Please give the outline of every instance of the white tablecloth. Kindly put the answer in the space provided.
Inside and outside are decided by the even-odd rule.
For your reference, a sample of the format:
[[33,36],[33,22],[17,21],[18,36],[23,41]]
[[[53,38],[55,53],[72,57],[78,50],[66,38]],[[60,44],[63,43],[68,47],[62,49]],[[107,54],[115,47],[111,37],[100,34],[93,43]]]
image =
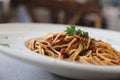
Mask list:
[[34,66],[30,64],[23,62],[19,60],[14,59],[10,57],[4,55],[0,53],[0,80],[72,80],[67,78],[66,78],[55,75],[48,72],[40,68],[41,67]]

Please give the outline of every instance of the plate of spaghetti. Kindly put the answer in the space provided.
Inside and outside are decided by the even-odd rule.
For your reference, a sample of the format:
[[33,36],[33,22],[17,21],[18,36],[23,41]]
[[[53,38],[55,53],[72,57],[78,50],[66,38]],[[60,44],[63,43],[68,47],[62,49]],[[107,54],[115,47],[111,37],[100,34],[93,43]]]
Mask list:
[[[2,24],[3,27],[1,27],[0,34],[0,53],[1,53],[23,61],[28,62],[34,65],[36,65],[42,67],[49,72],[60,75],[66,77],[77,79],[118,79],[120,74],[120,37],[119,39],[120,32],[106,30],[84,27],[71,25],[67,25],[47,24],[20,24],[19,23],[20,28],[19,28],[15,26],[19,24],[13,24],[8,25]],[[11,26],[11,28],[8,27]]]

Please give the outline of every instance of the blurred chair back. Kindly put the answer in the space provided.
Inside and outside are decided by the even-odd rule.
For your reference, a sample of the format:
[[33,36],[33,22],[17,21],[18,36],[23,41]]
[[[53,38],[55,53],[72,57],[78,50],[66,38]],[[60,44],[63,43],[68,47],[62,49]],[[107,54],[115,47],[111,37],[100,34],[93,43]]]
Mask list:
[[62,24],[68,24],[75,25],[79,23],[79,22],[82,18],[83,17],[90,13],[95,13],[96,15],[94,22],[94,27],[99,28],[103,27],[102,26],[102,17],[101,10],[98,4],[90,2],[83,3],[79,3],[73,0],[28,0],[30,1],[26,0],[11,0],[15,2],[15,4],[17,3],[21,3],[25,5],[28,13],[32,20],[32,22],[40,22],[38,17],[36,15],[34,11],[34,8],[38,7],[39,8],[41,7],[49,9],[50,13],[51,22],[54,23],[59,23],[59,16],[58,16],[61,10],[62,11],[64,12],[64,16],[62,22]]
[[33,10],[32,11],[33,7],[37,6],[35,7],[43,7],[49,9],[50,13],[50,17],[53,23],[59,23],[58,19],[59,21],[59,14],[62,10],[64,13],[63,21],[61,21],[65,24],[66,24],[70,21],[68,20],[71,19],[72,15],[74,15],[77,10],[77,3],[76,3],[72,1],[67,1],[53,0],[30,0],[32,1],[28,3],[27,2],[26,7],[33,21],[34,22],[38,22],[38,20],[36,16],[35,18],[35,14]]
[[69,23],[72,24],[76,24],[80,21],[79,20],[83,19],[81,18],[83,17],[90,14],[96,14],[94,22],[94,27],[98,28],[102,28],[102,22],[103,18],[100,6],[97,4],[90,2],[86,2],[88,3],[81,4],[80,6],[78,5],[76,14],[74,15],[72,19]]
[[1,19],[2,17],[1,22],[4,23],[9,22],[10,12],[10,0],[0,0],[1,6],[1,10],[2,8],[1,13]]

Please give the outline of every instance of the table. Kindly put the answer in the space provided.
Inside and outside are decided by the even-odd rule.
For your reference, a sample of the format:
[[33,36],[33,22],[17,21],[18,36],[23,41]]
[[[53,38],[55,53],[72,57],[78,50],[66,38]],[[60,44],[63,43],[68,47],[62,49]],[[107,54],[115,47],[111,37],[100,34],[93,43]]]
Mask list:
[[26,63],[19,60],[14,59],[8,56],[4,56],[6,55],[0,53],[0,80],[73,80],[71,79],[66,78],[59,76],[55,75],[44,70],[39,67],[31,65],[31,64]]

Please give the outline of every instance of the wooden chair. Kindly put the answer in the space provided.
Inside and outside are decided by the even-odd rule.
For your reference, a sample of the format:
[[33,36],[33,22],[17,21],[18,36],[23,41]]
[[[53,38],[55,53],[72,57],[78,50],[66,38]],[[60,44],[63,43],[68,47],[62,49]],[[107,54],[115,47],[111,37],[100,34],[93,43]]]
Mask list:
[[1,21],[2,23],[6,23],[10,21],[9,20],[10,14],[9,16],[10,12],[10,0],[0,0],[0,1],[2,4],[2,17]]
[[102,16],[101,11],[98,5],[90,2],[84,3],[80,4],[82,3],[78,3],[72,0],[60,0],[62,1],[58,0],[28,0],[30,1],[26,0],[12,0],[17,2],[14,4],[20,3],[24,4],[26,7],[27,11],[29,14],[32,20],[32,22],[40,22],[34,11],[33,12],[34,7],[42,7],[46,8],[50,10],[51,14],[50,14],[52,22],[54,23],[58,23],[58,15],[60,11],[64,11],[65,15],[63,20],[63,24],[68,24],[75,25],[79,23],[79,19],[80,21],[82,17],[90,13],[95,13],[97,15],[95,20],[94,22],[94,26],[97,28],[101,28],[102,24]]
[[35,15],[35,14],[32,10],[33,7],[43,7],[49,9],[51,14],[50,14],[52,22],[54,23],[58,23],[59,18],[58,17],[60,11],[63,11],[65,13],[63,21],[64,24],[67,24],[68,23],[70,18],[69,19],[70,15],[75,14],[75,13],[77,9],[77,3],[69,1],[65,1],[53,0],[31,0],[31,2],[26,4],[26,8],[30,15],[33,21],[34,22],[38,22],[38,20]]
[[[100,7],[96,4],[88,2],[88,3],[83,4],[77,7],[77,11],[75,15],[74,14],[73,19],[68,23],[71,24],[77,24],[80,19],[84,16],[88,14],[92,13],[96,14],[96,18],[94,22],[94,27],[99,28],[103,27],[102,26],[102,20],[103,18]],[[82,5],[82,9],[81,7]]]

